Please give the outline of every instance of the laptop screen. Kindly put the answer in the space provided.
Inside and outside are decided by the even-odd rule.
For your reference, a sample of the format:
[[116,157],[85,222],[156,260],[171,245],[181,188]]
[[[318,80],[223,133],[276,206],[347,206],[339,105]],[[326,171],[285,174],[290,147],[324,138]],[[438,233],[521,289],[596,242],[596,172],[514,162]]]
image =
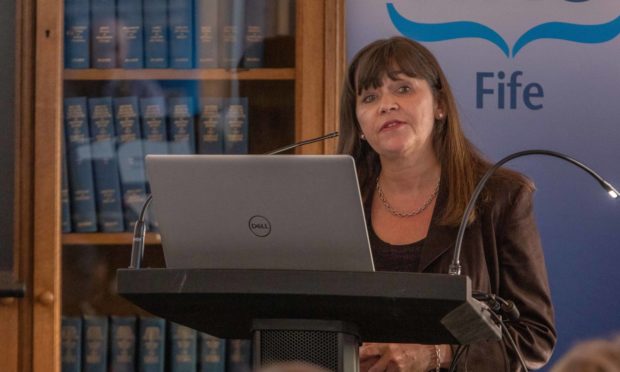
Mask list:
[[146,157],[147,173],[153,197],[154,218],[158,221],[166,263],[169,268],[268,269],[347,271],[374,271],[372,258],[354,162],[348,155],[150,155]]

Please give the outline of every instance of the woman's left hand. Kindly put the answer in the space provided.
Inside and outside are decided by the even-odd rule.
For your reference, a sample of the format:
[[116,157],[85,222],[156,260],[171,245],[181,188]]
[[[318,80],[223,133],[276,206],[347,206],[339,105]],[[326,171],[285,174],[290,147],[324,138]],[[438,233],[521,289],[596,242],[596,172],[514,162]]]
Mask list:
[[434,370],[436,361],[436,353],[434,345],[381,343],[364,343],[360,348],[359,352],[360,356],[360,371],[363,372],[415,372],[419,371],[423,372]]

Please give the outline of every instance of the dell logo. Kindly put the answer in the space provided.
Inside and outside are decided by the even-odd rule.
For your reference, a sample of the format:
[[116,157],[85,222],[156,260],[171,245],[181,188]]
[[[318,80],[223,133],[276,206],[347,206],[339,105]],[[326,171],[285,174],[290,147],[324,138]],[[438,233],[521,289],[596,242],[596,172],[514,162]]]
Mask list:
[[259,237],[264,237],[268,236],[271,232],[271,225],[269,221],[265,217],[258,215],[254,215],[249,220],[249,228],[251,232],[255,235]]

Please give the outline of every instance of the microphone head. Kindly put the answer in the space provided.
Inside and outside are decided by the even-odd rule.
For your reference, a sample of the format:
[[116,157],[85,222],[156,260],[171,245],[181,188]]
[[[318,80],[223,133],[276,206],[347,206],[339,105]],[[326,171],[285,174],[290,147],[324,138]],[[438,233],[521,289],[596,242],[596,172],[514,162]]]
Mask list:
[[600,182],[601,186],[605,189],[612,198],[617,199],[620,194],[620,193],[612,184],[607,181],[601,178]]

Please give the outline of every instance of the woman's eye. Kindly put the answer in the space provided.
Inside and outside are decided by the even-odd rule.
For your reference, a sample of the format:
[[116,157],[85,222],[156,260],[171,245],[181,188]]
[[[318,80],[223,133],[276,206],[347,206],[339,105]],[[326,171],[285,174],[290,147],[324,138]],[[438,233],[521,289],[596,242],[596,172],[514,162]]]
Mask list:
[[411,87],[409,86],[402,86],[398,88],[398,92],[401,93],[407,93],[411,91]]
[[376,97],[375,95],[369,94],[370,95],[366,95],[362,98],[362,102],[365,103],[369,103],[374,101]]

